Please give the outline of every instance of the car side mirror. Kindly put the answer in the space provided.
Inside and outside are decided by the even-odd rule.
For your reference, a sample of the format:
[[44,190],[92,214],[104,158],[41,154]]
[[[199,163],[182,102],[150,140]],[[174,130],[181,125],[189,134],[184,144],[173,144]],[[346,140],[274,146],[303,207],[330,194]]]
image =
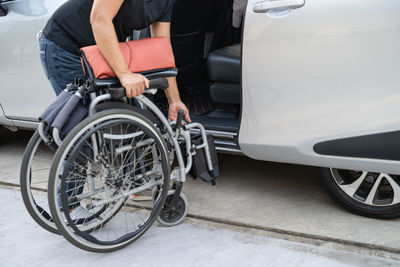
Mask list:
[[1,0],[0,1],[0,17],[5,16],[7,15],[8,11],[8,7],[7,7],[3,5]]

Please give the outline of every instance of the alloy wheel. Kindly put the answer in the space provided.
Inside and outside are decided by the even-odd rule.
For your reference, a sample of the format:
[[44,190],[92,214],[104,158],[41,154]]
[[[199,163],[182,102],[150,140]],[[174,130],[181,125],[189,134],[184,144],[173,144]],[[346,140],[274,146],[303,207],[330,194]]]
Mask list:
[[400,203],[400,176],[384,173],[378,173],[363,171],[357,171],[338,169],[330,169],[332,175],[335,181],[342,191],[346,193],[348,196],[361,203],[372,206],[391,206]]

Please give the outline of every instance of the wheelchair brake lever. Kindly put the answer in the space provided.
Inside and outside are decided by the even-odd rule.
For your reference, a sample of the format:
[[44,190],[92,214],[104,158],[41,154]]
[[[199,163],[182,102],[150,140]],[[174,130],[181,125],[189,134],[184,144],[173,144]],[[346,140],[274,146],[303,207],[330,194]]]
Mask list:
[[179,110],[177,117],[176,123],[175,126],[175,131],[177,135],[178,135],[182,125],[183,115],[184,117],[184,112],[183,110]]

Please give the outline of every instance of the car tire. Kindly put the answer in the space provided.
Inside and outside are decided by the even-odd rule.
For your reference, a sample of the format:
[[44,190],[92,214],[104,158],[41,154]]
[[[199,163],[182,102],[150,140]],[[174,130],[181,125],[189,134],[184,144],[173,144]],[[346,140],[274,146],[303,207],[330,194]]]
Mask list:
[[[362,172],[329,168],[320,168],[320,172],[319,179],[329,195],[339,204],[349,211],[362,216],[381,219],[392,219],[400,217],[400,203],[395,202],[398,196],[394,197],[396,193],[392,186],[391,182],[395,182],[399,186],[400,176],[384,174],[382,173]],[[369,198],[369,193],[373,192],[373,196]],[[354,175],[354,181],[351,180],[351,175]],[[387,191],[382,193],[377,190],[385,190]],[[390,197],[390,186],[392,189],[392,194]],[[374,187],[374,181],[379,183]],[[386,199],[381,196],[382,194],[387,196]],[[357,181],[362,181],[358,185]],[[356,173],[361,174],[357,177]],[[364,175],[364,179],[360,176]],[[394,200],[390,203],[390,199]],[[341,179],[346,176],[346,179]],[[381,176],[384,178],[377,178]],[[387,180],[392,179],[392,181]]]

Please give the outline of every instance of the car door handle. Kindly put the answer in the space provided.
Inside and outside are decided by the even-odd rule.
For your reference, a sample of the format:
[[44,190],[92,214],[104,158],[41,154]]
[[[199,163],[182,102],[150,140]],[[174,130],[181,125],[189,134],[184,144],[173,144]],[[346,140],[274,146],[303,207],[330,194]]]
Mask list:
[[256,3],[253,7],[253,11],[256,13],[263,13],[267,12],[272,9],[279,8],[285,8],[283,7],[290,8],[298,8],[304,5],[305,4],[305,0],[278,0],[276,1],[265,1]]

